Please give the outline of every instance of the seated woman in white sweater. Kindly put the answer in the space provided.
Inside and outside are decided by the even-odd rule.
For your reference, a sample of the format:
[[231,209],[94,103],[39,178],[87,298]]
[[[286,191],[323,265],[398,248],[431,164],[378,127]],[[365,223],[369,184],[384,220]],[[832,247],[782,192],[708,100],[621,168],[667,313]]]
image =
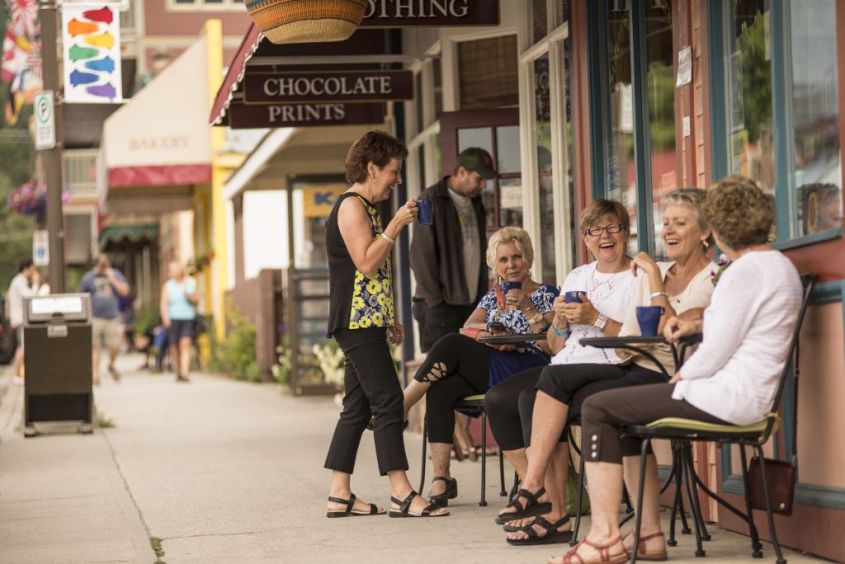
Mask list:
[[[618,524],[618,506],[622,493],[623,473],[629,492],[637,492],[640,444],[634,438],[620,439],[620,430],[630,424],[645,424],[664,417],[680,417],[715,423],[743,425],[761,420],[771,407],[789,351],[789,345],[800,308],[802,296],[800,277],[789,259],[766,244],[774,216],[774,201],[752,181],[741,177],[727,177],[708,190],[705,208],[718,245],[733,262],[722,275],[701,321],[669,319],[663,332],[671,341],[703,329],[704,341],[669,384],[658,384],[601,392],[584,401],[582,416],[585,451],[591,453],[586,465],[592,513],[591,528],[585,540],[556,562],[626,562],[634,535],[621,539]],[[660,529],[656,463],[652,455],[647,463],[639,557],[652,561],[666,557],[665,539]]]

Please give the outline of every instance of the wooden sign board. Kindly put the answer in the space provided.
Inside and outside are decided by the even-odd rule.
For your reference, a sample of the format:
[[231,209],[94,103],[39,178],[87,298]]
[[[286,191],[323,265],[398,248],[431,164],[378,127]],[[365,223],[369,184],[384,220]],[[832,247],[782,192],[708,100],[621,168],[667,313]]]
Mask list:
[[335,103],[317,103],[258,105],[247,105],[233,100],[228,111],[229,126],[233,129],[322,126],[331,125],[380,124],[384,122],[385,108],[383,103],[357,103],[353,104]]
[[356,70],[351,71],[300,72],[292,73],[247,73],[243,79],[244,104],[288,104],[298,102],[350,102],[400,100],[413,100],[413,71]]
[[361,27],[451,26],[499,25],[499,0],[369,0]]

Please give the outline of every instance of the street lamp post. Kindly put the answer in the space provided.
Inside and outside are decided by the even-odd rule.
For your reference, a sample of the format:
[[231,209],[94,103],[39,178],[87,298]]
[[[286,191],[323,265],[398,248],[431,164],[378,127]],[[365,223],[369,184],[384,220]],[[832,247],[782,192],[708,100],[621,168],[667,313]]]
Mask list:
[[47,227],[49,235],[49,270],[51,289],[52,293],[63,293],[65,289],[65,272],[62,200],[62,150],[63,146],[62,113],[59,72],[57,56],[57,25],[58,13],[56,0],[39,0],[39,17],[41,28],[41,47],[43,88],[54,92],[55,107],[53,111],[55,118],[56,143],[53,148],[41,150],[45,169],[47,189]]

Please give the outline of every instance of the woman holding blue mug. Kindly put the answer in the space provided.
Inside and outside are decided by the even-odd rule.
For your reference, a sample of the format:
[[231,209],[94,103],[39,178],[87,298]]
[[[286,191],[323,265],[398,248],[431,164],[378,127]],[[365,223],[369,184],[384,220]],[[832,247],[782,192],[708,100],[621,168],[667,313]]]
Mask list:
[[[637,280],[633,300],[619,332],[620,336],[641,335],[636,307],[659,307],[663,309],[658,330],[667,318],[700,319],[713,291],[712,274],[717,267],[706,255],[712,242],[712,235],[702,208],[705,198],[705,190],[691,188],[675,190],[662,198],[661,205],[663,209],[662,236],[669,261],[657,263],[647,253],[640,253],[632,260],[631,268]],[[550,366],[544,369],[538,382],[531,422],[530,447],[527,451],[528,465],[520,494],[513,505],[505,509],[502,514],[512,513],[516,519],[539,514],[548,500],[543,483],[549,461],[567,423],[580,416],[581,405],[586,398],[601,391],[616,388],[665,382],[665,377],[656,365],[645,358],[620,350],[616,354],[626,360],[619,364],[574,364]],[[671,349],[666,345],[653,345],[649,351],[671,374],[675,373]],[[508,535],[511,540],[524,539],[532,533],[517,531]]]
[[492,235],[487,248],[487,264],[496,280],[494,287],[484,295],[464,325],[463,334],[453,333],[445,335],[436,342],[404,392],[405,413],[425,395],[426,399],[426,416],[433,469],[433,477],[429,499],[442,507],[457,496],[457,482],[451,477],[449,468],[453,437],[455,405],[464,397],[484,393],[494,384],[525,368],[548,363],[548,348],[545,341],[533,342],[523,347],[512,345],[486,345],[477,341],[479,337],[504,334],[524,334],[545,332],[553,318],[552,306],[558,292],[554,286],[539,283],[531,279],[530,272],[533,261],[533,246],[527,232],[517,227],[504,227]]

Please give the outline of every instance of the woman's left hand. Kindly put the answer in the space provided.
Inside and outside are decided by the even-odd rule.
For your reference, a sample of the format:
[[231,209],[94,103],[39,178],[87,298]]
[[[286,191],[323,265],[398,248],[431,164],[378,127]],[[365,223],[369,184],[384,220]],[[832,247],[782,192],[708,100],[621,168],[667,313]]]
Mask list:
[[387,328],[387,339],[390,344],[399,344],[403,342],[404,338],[404,331],[402,325],[398,323],[395,324]]
[[509,310],[520,308],[524,301],[530,301],[527,294],[522,289],[510,288],[505,296],[505,303]]
[[564,304],[563,308],[564,314],[569,323],[578,324],[589,325],[593,324],[598,317],[599,313],[586,296],[583,291],[578,294],[582,301],[581,303],[575,302],[569,302]]
[[634,258],[631,263],[631,268],[634,276],[636,276],[638,268],[642,269],[648,276],[660,272],[659,267],[652,257],[648,254],[644,252],[639,252]]

